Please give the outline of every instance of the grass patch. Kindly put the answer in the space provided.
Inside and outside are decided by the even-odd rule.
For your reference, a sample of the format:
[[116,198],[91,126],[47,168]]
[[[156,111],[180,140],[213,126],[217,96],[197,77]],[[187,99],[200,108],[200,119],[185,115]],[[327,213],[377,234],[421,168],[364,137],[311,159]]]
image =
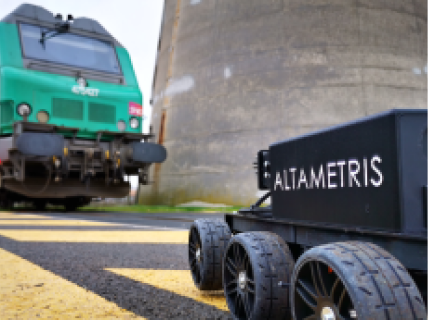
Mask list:
[[201,212],[208,213],[225,212],[223,213],[231,212],[239,210],[244,207],[239,206],[221,207],[180,207],[160,205],[130,205],[120,206],[122,205],[102,206],[93,205],[79,208],[78,210],[83,211],[95,211],[134,212],[148,213],[171,212]]

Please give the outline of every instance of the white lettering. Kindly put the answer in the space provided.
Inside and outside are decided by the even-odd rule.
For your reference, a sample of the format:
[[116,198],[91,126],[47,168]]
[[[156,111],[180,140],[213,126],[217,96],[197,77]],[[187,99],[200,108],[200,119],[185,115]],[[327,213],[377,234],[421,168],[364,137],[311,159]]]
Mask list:
[[[349,181],[349,187],[352,187],[352,181],[355,181],[355,184],[359,187],[361,186],[356,176],[360,171],[360,166],[359,161],[354,159],[350,159],[348,162]],[[354,166],[355,168],[353,169],[352,167]]]
[[336,172],[332,171],[332,168],[336,166],[336,163],[334,162],[330,162],[328,163],[327,164],[327,173],[328,189],[332,189],[337,188],[337,184],[332,182],[331,179],[331,178],[336,176]]
[[97,97],[99,93],[99,89],[91,88],[87,88],[76,85],[77,86],[73,86],[71,90],[72,90],[73,93],[78,94],[85,96],[86,95],[94,97]]
[[304,182],[306,190],[307,188],[308,190],[308,185],[305,173],[303,167],[300,171],[299,181],[298,182],[297,189],[300,189],[300,185]]
[[79,94],[80,92],[80,87],[78,86],[73,86],[72,88],[72,92],[76,94]]
[[283,190],[282,182],[280,173],[278,172],[277,171],[276,176],[274,188],[274,192],[275,191],[278,185],[280,185],[278,186],[282,189],[280,190]]
[[368,177],[367,162],[367,158],[363,158],[363,162],[364,178],[364,186],[367,187],[368,185]]
[[312,188],[315,182],[316,188],[319,188],[321,181],[323,190],[325,187],[325,181],[324,176],[323,167],[321,164],[320,167],[318,174],[318,177],[316,176],[314,171],[312,167],[311,168],[311,175],[310,188]]
[[294,191],[295,187],[295,176],[296,168],[289,168],[290,173],[292,173],[292,188]]
[[343,168],[346,164],[346,161],[342,160],[338,160],[340,161],[337,161],[337,166],[339,167],[340,177],[340,187],[343,188],[344,186],[344,179]]
[[370,180],[373,186],[378,187],[379,187],[382,185],[383,181],[383,177],[382,173],[379,168],[375,166],[375,162],[382,163],[382,159],[378,156],[376,155],[372,157],[371,162],[371,168],[375,171],[378,176],[378,180],[377,181],[372,178]]
[[285,190],[287,191],[291,189],[289,185],[288,186],[287,174],[287,170],[284,170],[284,182]]
[[337,160],[328,162],[320,165],[317,171],[312,165],[307,173],[304,167],[294,167],[283,170],[283,176],[277,171],[276,178],[274,190],[280,189],[285,191],[305,189],[332,189],[350,187],[371,187],[369,186],[379,187],[383,184],[384,178],[380,165],[383,161],[379,155],[375,155],[371,158],[365,156],[360,159],[354,158],[347,160]]

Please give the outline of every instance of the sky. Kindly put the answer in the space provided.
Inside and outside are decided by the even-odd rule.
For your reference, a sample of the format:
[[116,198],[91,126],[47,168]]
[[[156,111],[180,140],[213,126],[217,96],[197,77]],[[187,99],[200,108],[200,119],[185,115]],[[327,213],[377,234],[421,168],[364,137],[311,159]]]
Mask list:
[[34,0],[30,1],[12,0],[0,0],[0,20],[20,5],[24,3],[29,3],[41,6],[55,14],[60,13],[65,17],[68,14],[72,14],[74,18],[81,17],[91,18],[98,21],[102,25],[127,49],[130,54],[137,77],[144,99],[144,113],[145,119],[143,127],[143,132],[148,132],[151,113],[151,108],[150,103],[152,82],[160,30],[163,6],[163,0]]

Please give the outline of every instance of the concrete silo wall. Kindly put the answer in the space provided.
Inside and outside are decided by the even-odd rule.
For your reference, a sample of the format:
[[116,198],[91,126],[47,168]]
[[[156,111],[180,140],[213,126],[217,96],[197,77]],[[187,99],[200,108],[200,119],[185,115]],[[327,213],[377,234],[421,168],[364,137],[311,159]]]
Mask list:
[[194,200],[216,203],[249,204],[255,200],[258,193],[252,164],[258,151],[273,142],[393,108],[426,108],[427,0],[166,0],[165,4],[156,71],[154,79],[152,124],[158,140],[168,148],[167,162],[152,169],[152,179],[156,180],[154,185],[142,188],[141,201],[147,203],[177,204]]

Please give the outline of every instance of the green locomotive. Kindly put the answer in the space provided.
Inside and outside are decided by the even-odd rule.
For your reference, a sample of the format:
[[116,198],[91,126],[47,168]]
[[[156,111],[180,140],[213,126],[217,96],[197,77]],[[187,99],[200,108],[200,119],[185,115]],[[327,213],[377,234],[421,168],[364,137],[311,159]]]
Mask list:
[[70,15],[65,19],[38,6],[23,4],[0,22],[0,207],[7,208],[19,201],[31,201],[39,208],[43,208],[47,203],[60,204],[71,210],[88,203],[94,197],[120,198],[129,194],[129,183],[123,180],[125,175],[138,175],[141,184],[148,184],[148,169],[151,164],[163,162],[166,157],[166,150],[161,146],[150,142],[151,134],[141,134],[143,117],[142,96],[127,50],[96,21],[86,18],[74,18]]

